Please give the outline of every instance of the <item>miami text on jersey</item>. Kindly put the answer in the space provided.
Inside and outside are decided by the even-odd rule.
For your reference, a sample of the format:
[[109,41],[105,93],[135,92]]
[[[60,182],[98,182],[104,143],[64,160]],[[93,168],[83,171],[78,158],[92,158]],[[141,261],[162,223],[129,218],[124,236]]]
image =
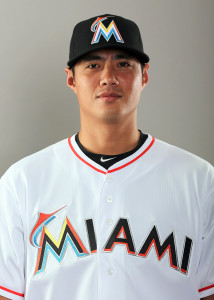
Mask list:
[[[55,257],[58,262],[62,261],[68,248],[66,247],[68,243],[70,244],[76,257],[84,257],[97,252],[97,244],[93,219],[89,219],[85,220],[85,225],[88,236],[88,240],[90,251],[86,249],[80,237],[66,216],[60,235],[58,242],[49,231],[46,226],[54,219],[56,218],[56,214],[64,208],[64,207],[50,214],[39,213],[39,218],[30,236],[30,241],[32,245],[38,249],[37,261],[34,275],[38,274],[44,271],[48,257],[48,253],[50,253]],[[192,239],[186,236],[184,237],[183,252],[179,265],[174,233],[172,231],[168,236],[161,244],[157,226],[153,226],[153,227],[140,247],[140,251],[136,251],[129,221],[127,218],[119,218],[104,247],[103,248],[103,253],[111,253],[116,245],[124,245],[128,254],[138,257],[147,258],[149,257],[149,253],[152,247],[154,248],[159,261],[163,258],[166,253],[168,253],[170,267],[175,270],[179,271],[183,274],[187,274],[191,255],[192,245],[193,244]],[[37,240],[39,233],[41,233],[40,243],[38,245]]]

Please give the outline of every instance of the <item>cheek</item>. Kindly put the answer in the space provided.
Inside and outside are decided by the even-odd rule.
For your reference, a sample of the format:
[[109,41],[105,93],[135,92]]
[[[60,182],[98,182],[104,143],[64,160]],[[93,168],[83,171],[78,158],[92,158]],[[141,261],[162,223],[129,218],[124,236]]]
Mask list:
[[90,76],[91,77],[87,76],[82,76],[78,78],[77,78],[76,82],[76,86],[77,90],[78,90],[84,93],[85,91],[85,93],[89,93],[90,91],[94,90],[95,86],[95,79]]
[[91,102],[93,101],[96,93],[97,87],[97,86],[94,79],[83,76],[80,77],[76,79],[76,94],[79,101],[79,104],[82,106],[86,106]]
[[75,86],[76,84],[76,88],[77,96],[81,96],[80,97],[84,95],[86,92],[86,90],[88,90],[90,86],[89,82],[88,84],[87,81],[86,82],[85,78],[77,78],[76,81]]
[[120,82],[123,82],[124,89],[126,90],[126,94],[130,96],[131,97],[139,97],[140,93],[141,95],[142,88],[142,84],[141,77],[139,76],[134,77],[134,79],[131,75],[130,78],[127,78],[127,77],[122,81]]

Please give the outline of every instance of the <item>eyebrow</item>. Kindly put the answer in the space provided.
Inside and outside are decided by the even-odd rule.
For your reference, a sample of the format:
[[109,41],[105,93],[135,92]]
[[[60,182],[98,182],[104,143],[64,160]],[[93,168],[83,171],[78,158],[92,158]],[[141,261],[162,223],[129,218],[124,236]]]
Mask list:
[[[100,61],[105,61],[105,58],[103,56],[97,55],[91,55],[89,54],[82,58],[82,61],[86,62],[91,61],[97,60]],[[127,54],[117,54],[113,56],[113,60],[126,59],[134,58],[132,57],[134,56]]]

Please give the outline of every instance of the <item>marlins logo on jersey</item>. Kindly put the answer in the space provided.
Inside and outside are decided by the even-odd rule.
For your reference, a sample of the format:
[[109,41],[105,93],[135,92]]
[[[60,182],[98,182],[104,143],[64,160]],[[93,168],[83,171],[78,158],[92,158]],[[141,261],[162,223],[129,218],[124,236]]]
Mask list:
[[[39,249],[36,267],[34,275],[38,274],[44,270],[48,255],[48,252],[51,252],[58,262],[61,262],[63,258],[66,251],[66,247],[68,243],[71,245],[78,258],[79,257],[88,255],[88,252],[84,246],[77,233],[71,224],[68,218],[65,219],[59,240],[57,242],[51,234],[46,227],[52,220],[56,218],[56,214],[64,208],[63,206],[62,208],[58,210],[53,213],[49,214],[40,213],[39,218],[31,234],[30,239],[31,244],[35,247]],[[37,238],[39,233],[41,233],[41,240],[39,245],[37,242]]]
[[101,35],[103,35],[103,36],[106,40],[108,42],[112,35],[115,37],[116,41],[120,43],[124,43],[123,39],[114,21],[115,20],[112,20],[107,29],[102,22],[102,21],[106,20],[109,16],[105,17],[98,17],[95,21],[91,26],[91,31],[95,33],[94,34],[91,44],[94,44],[99,42]]

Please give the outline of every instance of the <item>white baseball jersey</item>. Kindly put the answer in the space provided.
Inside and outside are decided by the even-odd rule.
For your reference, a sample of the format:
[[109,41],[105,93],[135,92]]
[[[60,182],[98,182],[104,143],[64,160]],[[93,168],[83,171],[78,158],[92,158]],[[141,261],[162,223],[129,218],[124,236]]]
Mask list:
[[149,300],[163,299],[167,300],[197,300],[203,297],[214,294],[214,168],[206,161],[188,152],[163,142],[148,135],[146,142],[132,155],[116,163],[107,170],[88,158],[80,149],[75,140],[75,136],[55,144],[14,164],[1,178],[0,197],[0,295],[13,299],[40,300],[107,300],[111,299],[136,300],[142,299]]

